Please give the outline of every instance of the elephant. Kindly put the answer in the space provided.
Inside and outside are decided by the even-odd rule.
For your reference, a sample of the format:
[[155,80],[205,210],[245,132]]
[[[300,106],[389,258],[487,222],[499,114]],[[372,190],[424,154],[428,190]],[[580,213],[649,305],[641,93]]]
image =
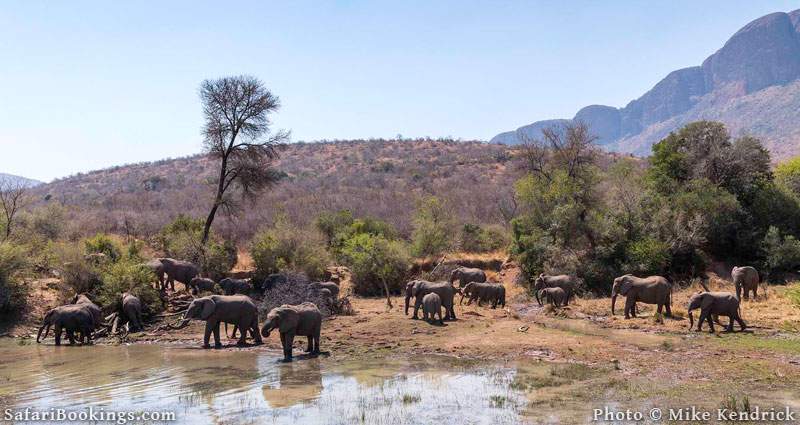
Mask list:
[[121,295],[121,310],[129,324],[129,331],[134,332],[139,331],[143,329],[142,312],[142,304],[139,298],[128,292],[126,292]]
[[263,279],[254,279],[253,283],[256,290],[260,292],[271,289],[276,285],[280,284],[284,284],[288,283],[288,278],[285,274],[281,273],[274,273],[269,275]]
[[164,288],[165,282],[165,275],[164,266],[158,257],[149,261],[141,265],[149,269],[156,275],[158,282],[157,290],[158,289]]
[[489,302],[492,304],[492,308],[496,308],[498,304],[505,307],[505,287],[499,283],[477,282],[470,282],[461,289],[461,298],[459,304],[461,305],[465,296],[469,296],[467,306],[477,299],[478,306],[481,306],[481,302]]
[[261,330],[261,336],[268,338],[272,330],[279,329],[284,357],[283,362],[292,362],[292,347],[295,336],[307,336],[308,342],[306,352],[315,355],[320,354],[320,339],[322,320],[322,315],[317,306],[308,301],[298,305],[290,305],[286,304],[272,309],[267,316],[266,321]]
[[657,305],[657,311],[660,315],[664,307],[666,310],[666,315],[672,318],[671,307],[671,296],[672,284],[665,278],[661,276],[650,276],[645,278],[641,278],[628,274],[614,278],[611,297],[611,308],[613,316],[617,294],[620,294],[626,297],[625,312],[625,318],[636,317],[636,313],[635,308],[636,302],[640,302]]
[[252,289],[252,287],[249,280],[242,279],[224,278],[219,283],[219,285],[222,290],[224,295],[231,295],[240,294],[245,295],[249,294]]
[[435,320],[435,316],[437,313],[439,318],[438,323],[443,324],[441,309],[442,304],[441,299],[436,293],[432,292],[424,296],[422,300],[423,314],[423,319],[427,322],[432,324]]
[[249,329],[256,345],[260,345],[262,341],[258,329],[258,313],[256,305],[250,297],[242,295],[227,296],[223,295],[213,295],[194,299],[190,304],[184,316],[183,326],[191,319],[202,320],[206,321],[203,344],[203,348],[210,348],[209,341],[210,336],[213,330],[215,344],[215,348],[221,348],[219,332],[219,326],[221,322],[236,324],[240,331],[240,337],[236,345],[241,346],[245,344],[246,334]]
[[42,335],[42,330],[46,329],[44,336],[45,340],[49,333],[50,327],[53,326],[55,335],[55,345],[61,345],[62,330],[66,332],[68,338],[71,346],[75,343],[75,332],[80,333],[80,340],[83,344],[84,337],[88,338],[88,343],[92,344],[92,333],[96,325],[91,311],[83,305],[70,304],[51,309],[46,313],[41,326],[38,331],[36,343],[39,343]]
[[83,294],[76,294],[71,300],[70,304],[83,306],[88,309],[92,316],[94,321],[95,327],[99,327],[103,323],[102,316],[102,311],[99,306],[98,306],[89,299],[87,295],[82,293]]
[[576,277],[568,275],[549,275],[542,273],[535,279],[534,286],[534,293],[540,306],[543,305],[541,300],[537,297],[540,290],[545,288],[560,287],[566,294],[563,305],[568,305],[570,300],[574,295],[579,283],[579,279]]
[[412,319],[418,319],[418,311],[422,303],[423,297],[429,293],[434,292],[441,298],[442,304],[445,309],[445,319],[450,320],[456,320],[456,316],[454,310],[454,297],[457,290],[448,282],[432,282],[421,280],[414,280],[406,283],[405,298],[405,314],[408,314],[409,303],[411,296],[415,297],[415,302],[413,315]]
[[562,288],[558,287],[552,287],[550,288],[544,288],[538,291],[538,298],[541,300],[545,300],[549,303],[556,307],[564,305],[566,298],[566,292]]
[[487,279],[484,271],[480,269],[476,268],[458,267],[452,271],[450,275],[449,282],[452,285],[456,279],[459,281],[459,287],[463,287],[467,284],[471,282],[486,282]]
[[187,261],[183,261],[170,258],[159,258],[159,260],[162,264],[164,272],[166,276],[166,280],[162,285],[161,290],[165,291],[169,285],[171,291],[175,291],[174,281],[177,281],[182,283],[188,287],[189,282],[200,273],[197,266]]
[[332,295],[333,299],[337,299],[340,289],[338,285],[333,282],[329,281],[327,282],[314,282],[310,285],[316,290],[327,289]]
[[[215,287],[216,283],[212,279],[199,277],[195,277],[191,279],[188,285],[191,289],[191,293],[194,295],[197,295],[203,292],[214,292]],[[230,295],[229,293],[225,295]]]
[[746,328],[746,324],[741,317],[740,310],[740,300],[735,295],[725,292],[701,292],[692,296],[689,301],[687,307],[690,322],[689,329],[693,327],[693,310],[700,308],[701,312],[698,324],[697,331],[701,331],[703,321],[707,320],[710,328],[710,332],[714,333],[714,325],[711,316],[716,315],[728,316],[730,320],[726,330],[729,332],[734,332],[734,321],[738,322],[743,332]]
[[736,289],[736,294],[737,298],[741,299],[742,291],[744,292],[744,299],[749,300],[749,292],[752,291],[754,300],[757,296],[757,291],[759,283],[759,274],[755,268],[749,266],[737,267],[732,268],[731,276]]

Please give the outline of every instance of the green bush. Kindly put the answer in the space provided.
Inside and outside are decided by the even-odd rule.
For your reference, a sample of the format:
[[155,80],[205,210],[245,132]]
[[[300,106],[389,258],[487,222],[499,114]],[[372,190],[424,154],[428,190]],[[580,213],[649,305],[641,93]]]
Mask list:
[[382,236],[362,233],[354,236],[345,242],[342,252],[342,262],[349,267],[352,274],[353,289],[356,294],[367,296],[382,295],[387,288],[390,293],[398,293],[402,288],[411,263],[406,247],[403,242],[396,240],[389,240]]
[[78,244],[65,242],[51,244],[50,249],[52,252],[54,267],[59,273],[64,284],[65,297],[73,295],[76,293],[92,293],[101,282],[99,268],[89,263],[85,258],[85,251]]
[[478,225],[468,223],[463,225],[459,239],[459,247],[461,251],[468,252],[488,252],[506,248],[509,243],[507,232],[501,226],[489,226],[485,228]]
[[119,244],[108,235],[104,234],[96,234],[95,236],[84,240],[84,246],[87,254],[104,254],[114,262],[118,261],[122,255],[122,250]]
[[323,277],[326,269],[331,263],[331,257],[325,249],[322,237],[315,232],[292,228],[286,221],[279,221],[276,225],[260,232],[256,235],[251,243],[250,252],[256,268],[255,279],[262,279],[270,274],[287,271],[304,272],[311,280],[317,280]]
[[120,301],[120,297],[123,292],[129,292],[139,297],[143,304],[152,312],[160,312],[164,307],[158,292],[151,284],[156,280],[152,270],[133,261],[125,260],[109,265],[100,274],[100,283],[95,289],[94,294],[98,303],[102,306],[116,306]]
[[626,270],[631,273],[645,275],[654,275],[663,273],[668,266],[671,256],[669,244],[665,242],[652,238],[646,238],[634,242],[629,245],[627,249],[627,259],[628,263]]
[[451,236],[453,232],[453,224],[451,218],[451,213],[445,209],[444,203],[438,198],[431,196],[421,200],[417,208],[416,215],[413,221],[412,244],[412,253],[416,256],[421,257],[438,255],[451,247]]
[[779,230],[774,226],[770,227],[762,243],[762,248],[765,258],[765,262],[764,269],[768,272],[771,279],[781,279],[786,272],[794,272],[800,265],[800,241],[790,234],[782,238]]
[[26,285],[21,280],[21,276],[27,266],[26,255],[20,247],[6,243],[0,243],[0,312],[6,315],[18,314],[24,305],[28,289]]
[[237,261],[237,251],[235,245],[228,241],[219,241],[213,233],[206,244],[202,244],[203,221],[199,219],[194,219],[184,215],[179,215],[173,222],[165,226],[156,238],[156,248],[162,251],[166,257],[174,258],[180,260],[189,261],[200,267],[205,275],[214,279],[221,278],[234,267]]

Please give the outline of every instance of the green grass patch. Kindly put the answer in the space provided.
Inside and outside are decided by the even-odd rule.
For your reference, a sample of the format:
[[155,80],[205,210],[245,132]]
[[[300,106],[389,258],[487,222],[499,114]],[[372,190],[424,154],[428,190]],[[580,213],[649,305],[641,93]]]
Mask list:
[[786,289],[785,295],[795,307],[800,308],[800,284],[793,284]]
[[728,347],[751,349],[761,349],[787,353],[800,354],[800,338],[788,336],[768,337],[757,336],[750,334],[740,334],[734,335],[730,334],[718,340],[720,343]]

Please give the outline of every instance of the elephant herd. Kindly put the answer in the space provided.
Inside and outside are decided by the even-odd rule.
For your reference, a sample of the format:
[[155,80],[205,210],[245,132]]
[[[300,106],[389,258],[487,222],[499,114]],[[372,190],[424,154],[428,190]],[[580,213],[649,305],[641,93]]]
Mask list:
[[[62,334],[65,332],[70,344],[75,344],[76,337],[81,343],[91,344],[94,331],[103,325],[102,312],[101,308],[94,303],[84,294],[77,294],[72,298],[70,303],[49,310],[45,315],[37,334],[37,344],[42,338],[42,330],[46,339],[52,326],[55,336],[55,344],[60,346]],[[114,325],[115,329],[121,321],[127,322],[131,330],[141,329],[142,323],[141,317],[142,311],[142,305],[140,300],[132,294],[126,292],[121,295],[116,307],[117,311],[117,321]]]

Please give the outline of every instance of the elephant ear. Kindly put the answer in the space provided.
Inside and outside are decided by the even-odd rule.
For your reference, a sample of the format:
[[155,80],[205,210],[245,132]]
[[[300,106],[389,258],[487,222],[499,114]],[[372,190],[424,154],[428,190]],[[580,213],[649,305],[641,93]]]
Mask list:
[[714,297],[712,297],[710,293],[704,293],[700,296],[702,297],[701,305],[701,309],[707,309],[711,307],[714,301]]
[[619,286],[619,293],[624,296],[627,296],[628,291],[632,288],[632,283],[628,276],[624,276],[621,280]]
[[278,311],[279,321],[280,319],[279,328],[280,332],[283,333],[294,331],[297,327],[299,320],[299,314],[295,309],[286,307],[288,308],[282,308]]
[[216,304],[212,299],[208,298],[202,301],[202,308],[200,313],[200,317],[202,320],[206,320],[212,315],[215,310]]

